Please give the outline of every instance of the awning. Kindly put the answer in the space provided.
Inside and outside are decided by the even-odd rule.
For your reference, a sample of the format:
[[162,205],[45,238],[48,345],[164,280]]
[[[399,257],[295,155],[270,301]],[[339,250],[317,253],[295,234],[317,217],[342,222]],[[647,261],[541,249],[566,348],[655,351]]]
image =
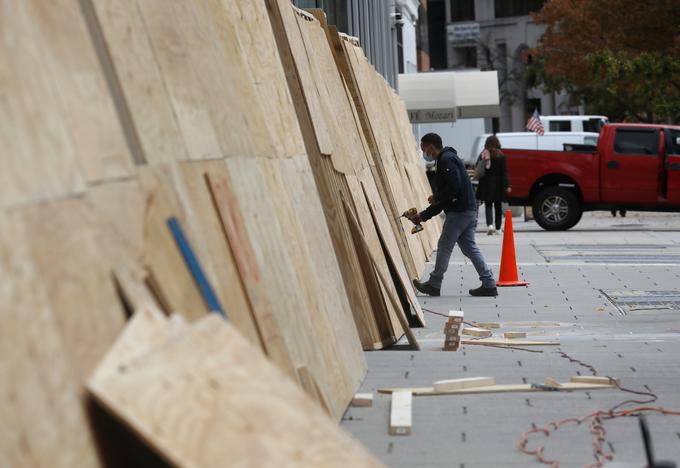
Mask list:
[[498,84],[496,71],[462,71],[458,72],[430,72],[399,75],[399,94],[405,102],[411,123],[442,122],[452,122],[458,119],[467,118],[500,117],[500,113]]

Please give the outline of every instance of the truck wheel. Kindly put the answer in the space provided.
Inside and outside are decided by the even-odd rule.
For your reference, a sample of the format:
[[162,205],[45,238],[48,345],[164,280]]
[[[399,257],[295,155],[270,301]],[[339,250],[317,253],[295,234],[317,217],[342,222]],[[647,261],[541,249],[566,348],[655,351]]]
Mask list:
[[536,221],[544,230],[568,230],[580,221],[582,214],[582,210],[579,200],[573,192],[565,188],[553,186],[544,189],[538,194],[533,203],[533,213]]

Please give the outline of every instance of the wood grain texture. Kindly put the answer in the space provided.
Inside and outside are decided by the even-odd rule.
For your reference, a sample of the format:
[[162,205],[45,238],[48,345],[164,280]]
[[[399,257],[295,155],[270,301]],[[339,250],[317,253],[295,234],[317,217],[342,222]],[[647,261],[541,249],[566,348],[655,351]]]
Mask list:
[[214,202],[206,177],[209,174],[226,175],[226,167],[222,161],[183,161],[173,165],[173,178],[176,191],[186,217],[187,223],[186,229],[196,241],[192,246],[201,260],[204,271],[212,285],[219,300],[225,309],[227,316],[241,333],[256,346],[262,346],[260,338],[245,291],[243,278],[237,269],[233,253],[225,236],[217,207]]
[[68,126],[61,109],[61,98],[44,63],[45,45],[38,30],[38,23],[32,12],[33,2],[5,1],[0,19],[0,28],[3,32],[3,40],[0,44],[0,68],[2,72],[0,83],[0,144],[3,148],[0,158],[0,206],[7,207],[19,204],[82,192],[85,187],[86,179],[78,160],[78,153],[70,136]]
[[[171,308],[168,312],[180,314],[191,321],[209,312],[166,223],[169,217],[177,217],[182,226],[186,226],[186,220],[179,201],[173,188],[171,168],[167,165],[140,167],[138,171],[140,182],[144,196],[144,244],[143,261],[153,278],[162,302]],[[193,239],[189,236],[190,242],[194,244]]]
[[0,465],[9,467],[20,466],[50,466],[59,468],[100,466],[80,398],[79,372],[68,358],[69,352],[60,330],[59,320],[50,306],[47,290],[32,256],[27,240],[31,231],[22,219],[21,213],[0,213],[0,275],[3,279],[0,292],[0,390]]
[[373,457],[341,431],[307,396],[227,323],[215,315],[204,318],[189,327],[186,331],[143,354],[126,360],[110,373],[102,371],[103,378],[91,380],[88,388],[100,402],[130,427],[148,444],[175,466],[221,467],[226,465],[250,467],[291,466],[382,466]]

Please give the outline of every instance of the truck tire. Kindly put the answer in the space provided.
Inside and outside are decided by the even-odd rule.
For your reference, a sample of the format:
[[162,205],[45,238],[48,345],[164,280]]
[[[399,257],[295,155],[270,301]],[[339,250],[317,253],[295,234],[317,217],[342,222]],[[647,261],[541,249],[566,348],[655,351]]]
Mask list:
[[582,216],[582,211],[581,204],[578,198],[571,190],[562,187],[552,186],[544,189],[537,195],[533,202],[533,214],[536,221],[543,229],[551,231],[562,230],[568,230],[577,224],[580,220]]

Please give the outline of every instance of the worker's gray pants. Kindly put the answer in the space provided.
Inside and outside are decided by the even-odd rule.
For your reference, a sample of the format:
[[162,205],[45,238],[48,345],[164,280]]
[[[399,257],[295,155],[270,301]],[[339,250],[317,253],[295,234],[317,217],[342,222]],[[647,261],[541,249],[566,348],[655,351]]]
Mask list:
[[438,244],[435,267],[430,276],[428,283],[435,288],[441,288],[444,275],[448,268],[451,255],[454,247],[457,242],[462,252],[473,264],[484,287],[495,287],[496,285],[493,274],[486,264],[484,258],[475,241],[475,231],[477,224],[477,211],[470,210],[463,212],[445,212],[445,220]]

